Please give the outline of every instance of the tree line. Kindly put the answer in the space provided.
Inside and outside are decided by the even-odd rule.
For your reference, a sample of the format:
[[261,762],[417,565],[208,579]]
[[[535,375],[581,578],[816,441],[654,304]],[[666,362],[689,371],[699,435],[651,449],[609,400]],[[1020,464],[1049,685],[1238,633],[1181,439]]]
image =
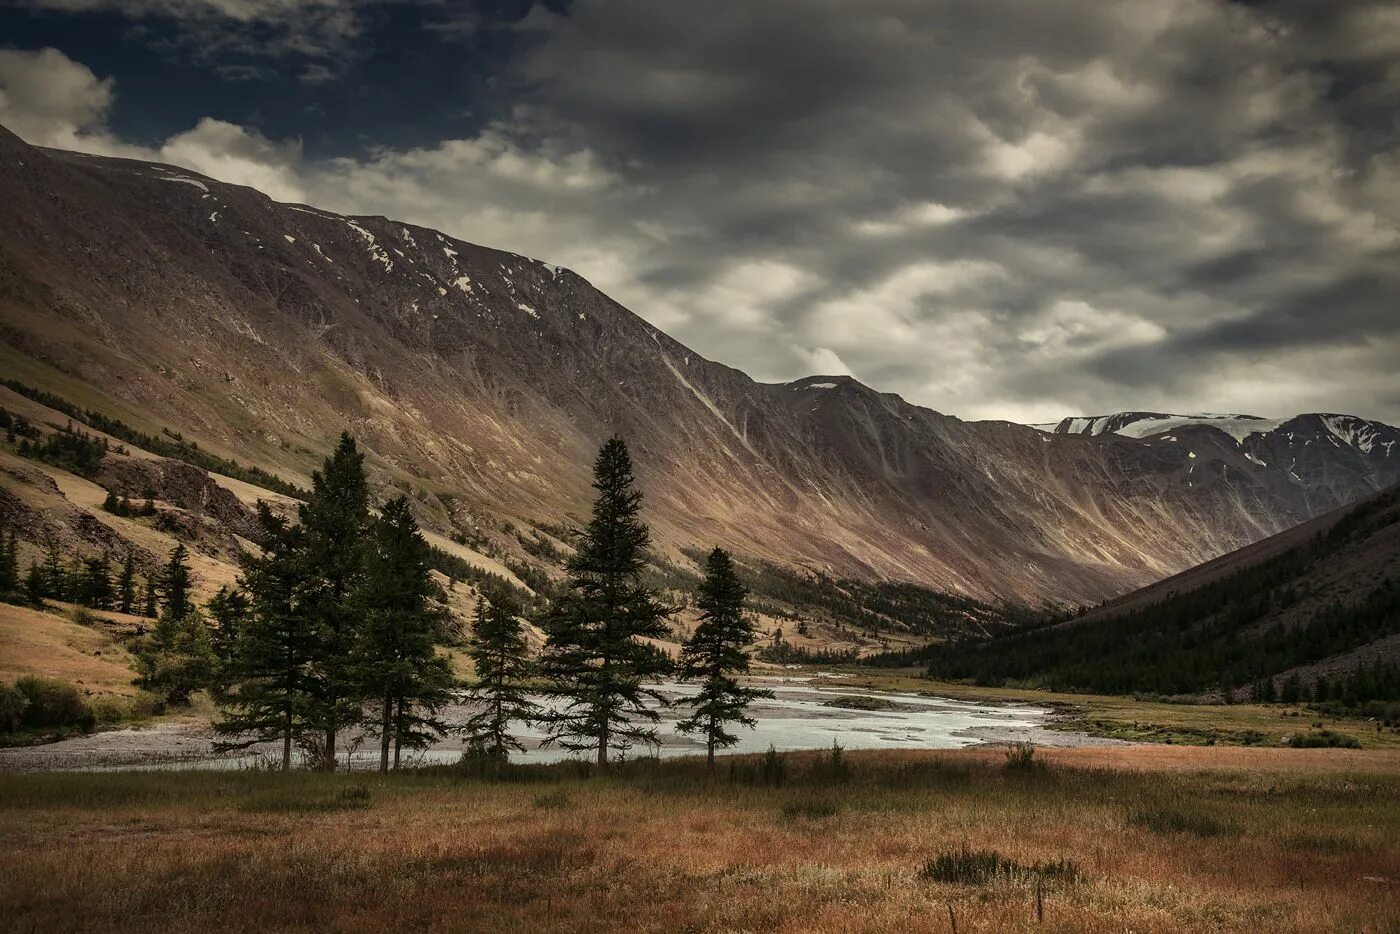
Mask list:
[[[700,685],[677,728],[701,736],[709,757],[737,741],[732,725],[752,725],[748,704],[768,693],[742,684],[756,633],[744,607],[747,593],[727,552],[710,552],[695,597],[700,622],[675,663],[652,643],[667,636],[674,609],[643,581],[650,540],[626,444],[615,437],[602,446],[595,464],[595,499],[589,524],[580,531],[559,594],[533,618],[544,634],[543,646],[532,652],[517,596],[505,588],[482,592],[466,647],[476,675],[465,687],[473,712],[463,723],[448,724],[443,713],[461,688],[438,645],[446,636],[445,596],[432,577],[433,556],[403,496],[373,511],[361,452],[346,434],[318,472],[294,519],[280,517],[260,503],[258,550],[243,557],[238,585],[221,589],[202,612],[192,607],[184,553],[166,571],[166,607],[136,653],[143,683],[175,703],[206,687],[220,706],[215,728],[226,751],[275,742],[282,768],[290,768],[298,750],[324,770],[337,767],[337,744],[348,731],[378,740],[380,770],[399,766],[404,750],[421,749],[452,731],[464,734],[469,755],[500,764],[521,747],[515,724],[540,726],[544,745],[592,754],[601,768],[636,745],[657,743],[657,678],[672,674]],[[551,698],[547,706],[534,701],[536,693]]]

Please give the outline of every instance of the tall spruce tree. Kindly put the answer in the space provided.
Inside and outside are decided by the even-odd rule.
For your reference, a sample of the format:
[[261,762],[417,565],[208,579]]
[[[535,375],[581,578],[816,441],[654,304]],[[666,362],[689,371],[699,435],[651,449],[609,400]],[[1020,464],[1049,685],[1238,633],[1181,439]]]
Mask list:
[[715,548],[707,558],[705,575],[697,590],[696,607],[701,611],[698,626],[683,648],[679,668],[682,680],[700,682],[699,694],[680,702],[693,708],[691,716],[679,722],[676,729],[688,733],[701,733],[706,737],[707,767],[714,769],[716,748],[728,748],[739,740],[725,728],[733,722],[753,728],[757,722],[747,714],[748,705],[755,699],[774,697],[771,691],[742,686],[735,677],[749,671],[749,652],[755,640],[753,623],[743,610],[747,591],[738,578],[730,556],[723,549]]
[[525,685],[535,672],[523,627],[518,617],[520,609],[505,593],[484,595],[478,603],[472,632],[468,645],[468,653],[474,664],[477,677],[469,696],[482,708],[467,720],[463,728],[469,747],[480,752],[499,766],[507,760],[512,750],[523,751],[523,746],[510,732],[511,722],[531,722],[539,718],[539,706],[528,698]]
[[436,714],[450,701],[454,679],[448,660],[436,653],[435,643],[444,613],[432,602],[442,594],[430,575],[429,550],[404,496],[385,504],[380,516],[371,523],[363,575],[352,603],[362,619],[353,651],[353,663],[364,696],[377,700],[379,707],[365,725],[378,732],[381,742],[380,772],[389,770],[391,747],[393,767],[398,768],[402,747],[417,748],[432,744],[446,729]]
[[248,598],[241,590],[224,586],[208,602],[208,611],[213,625],[211,637],[216,664],[211,683],[212,692],[216,698],[226,697],[232,683],[235,653],[240,629],[249,620],[250,610]]
[[18,544],[16,532],[11,530],[7,538],[0,530],[0,594],[9,594],[20,589],[21,582],[18,560]]
[[62,600],[67,598],[67,583],[66,576],[59,553],[51,546],[46,553],[42,570],[43,591],[42,598],[46,598]]
[[359,620],[352,600],[363,570],[362,545],[369,520],[369,496],[362,456],[350,434],[344,432],[335,451],[313,475],[313,487],[309,500],[298,509],[304,533],[305,621],[318,634],[319,646],[313,672],[317,698],[317,714],[323,731],[323,769],[335,770],[336,738],[342,727],[360,720],[362,709],[360,690],[350,660]]
[[565,702],[560,710],[549,715],[546,741],[572,751],[595,751],[599,768],[606,769],[612,749],[625,752],[636,742],[656,744],[657,711],[645,705],[646,698],[662,704],[663,697],[645,684],[670,670],[669,660],[642,639],[665,637],[670,611],[641,580],[650,532],[639,517],[641,494],[635,490],[632,463],[625,443],[617,436],[604,443],[596,460],[594,486],[597,492],[590,523],[581,535],[575,555],[568,562],[567,588],[546,617],[547,641],[540,668],[553,690]]
[[84,561],[84,573],[79,602],[86,606],[103,610],[111,608],[113,595],[109,560],[105,555],[100,558],[89,558]]
[[247,609],[220,664],[220,678],[228,687],[215,728],[222,738],[217,747],[225,750],[245,748],[258,742],[281,741],[281,769],[290,769],[293,747],[321,728],[313,667],[321,647],[318,633],[307,624],[303,613],[305,553],[302,529],[273,514],[263,503],[258,512],[260,554],[243,557],[240,589],[247,594]]
[[118,583],[118,609],[123,613],[129,614],[134,612],[136,601],[136,586],[134,557],[131,551],[128,551],[123,564]]
[[163,597],[162,615],[179,619],[188,615],[193,608],[190,598],[192,583],[191,573],[188,563],[188,552],[183,544],[177,544],[172,551],[161,576],[161,586]]
[[145,583],[141,615],[147,618],[155,618],[158,614],[158,600],[157,587],[153,577],[148,576]]

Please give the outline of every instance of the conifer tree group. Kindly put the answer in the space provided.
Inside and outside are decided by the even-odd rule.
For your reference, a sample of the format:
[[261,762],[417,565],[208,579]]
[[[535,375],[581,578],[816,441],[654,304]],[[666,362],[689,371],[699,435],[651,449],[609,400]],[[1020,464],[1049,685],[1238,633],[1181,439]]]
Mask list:
[[[349,728],[378,738],[380,770],[399,767],[403,750],[429,746],[449,730],[441,715],[457,687],[448,659],[436,650],[445,628],[444,596],[430,575],[434,556],[403,496],[373,510],[361,451],[344,433],[292,520],[258,504],[256,551],[243,554],[238,585],[221,589],[202,610],[196,605],[189,551],[178,543],[161,566],[138,578],[137,555],[129,549],[115,572],[107,555],[66,559],[54,547],[20,575],[16,532],[0,528],[0,593],[31,600],[64,599],[156,619],[134,644],[140,683],[169,704],[186,703],[194,692],[207,689],[222,711],[215,725],[223,750],[277,742],[281,768],[290,769],[298,749],[324,770],[336,768],[338,737]],[[655,744],[663,697],[655,682],[673,673],[700,686],[679,729],[704,735],[711,766],[716,752],[737,742],[729,727],[754,724],[747,706],[768,693],[741,685],[756,632],[744,611],[745,592],[727,552],[712,551],[696,599],[701,621],[682,651],[679,667],[652,642],[669,637],[668,621],[676,611],[645,583],[650,543],[627,445],[617,436],[603,444],[595,461],[592,518],[579,534],[562,589],[536,620],[546,635],[539,657],[533,659],[520,605],[505,587],[484,587],[466,649],[477,674],[467,692],[476,709],[460,728],[470,752],[499,769],[523,745],[511,731],[519,724],[540,723],[547,744],[592,755],[601,769],[639,744]],[[106,509],[123,514],[131,511],[128,499],[109,494]],[[537,704],[530,694],[542,690],[554,699],[548,706]]]
[[223,699],[224,718],[215,725],[225,749],[243,748],[258,742],[279,741],[282,768],[290,768],[294,746],[309,751],[325,770],[335,769],[338,734],[349,728],[360,728],[380,738],[380,770],[399,766],[402,749],[429,745],[445,731],[437,712],[450,701],[454,680],[449,664],[435,649],[444,614],[436,607],[441,596],[429,573],[429,551],[405,497],[394,500],[372,517],[362,455],[347,433],[321,469],[313,475],[313,489],[295,524],[273,514],[265,505],[259,508],[260,554],[245,556],[239,590],[218,595],[209,607],[222,631],[216,640],[222,662],[213,680]]

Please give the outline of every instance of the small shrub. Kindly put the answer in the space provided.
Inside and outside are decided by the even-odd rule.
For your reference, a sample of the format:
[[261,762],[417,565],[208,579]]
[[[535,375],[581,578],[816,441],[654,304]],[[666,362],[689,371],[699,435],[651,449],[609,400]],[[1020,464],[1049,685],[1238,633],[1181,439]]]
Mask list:
[[16,732],[23,726],[25,713],[29,705],[29,701],[26,695],[16,687],[8,684],[0,683],[0,733],[11,733]]
[[77,625],[88,627],[94,626],[97,621],[97,617],[86,607],[80,606],[76,606],[69,612],[69,617],[72,622]]
[[760,779],[763,784],[773,787],[779,787],[786,783],[787,777],[786,758],[784,754],[777,752],[775,747],[771,743],[760,764]]
[[1045,764],[1043,760],[1037,758],[1037,750],[1033,743],[1024,742],[1012,744],[1005,752],[1005,766],[1008,771],[1020,773],[1035,773],[1045,769]]
[[840,810],[839,805],[830,801],[810,799],[787,802],[782,808],[782,816],[787,819],[804,819],[817,820],[835,816]]
[[17,679],[15,686],[26,697],[28,704],[24,714],[23,726],[34,729],[43,729],[57,727],[77,727],[84,730],[90,730],[94,724],[92,713],[76,687],[68,682],[31,675]]
[[1228,833],[1230,829],[1227,825],[1217,819],[1206,814],[1165,807],[1160,807],[1137,811],[1129,817],[1129,824],[1162,834],[1179,833],[1205,837],[1219,836]]
[[1314,731],[1295,735],[1290,738],[1289,745],[1294,748],[1360,748],[1360,742],[1353,736],[1328,729],[1319,729]]
[[815,784],[842,784],[847,782],[850,778],[851,771],[850,766],[844,755],[844,749],[834,740],[828,755],[819,759],[813,764],[809,777]]
[[1040,882],[1044,884],[1074,885],[1083,881],[1083,877],[1072,862],[1064,859],[1052,862],[1037,862],[1028,866],[1003,857],[995,851],[972,851],[965,847],[960,850],[943,852],[925,863],[921,871],[923,877],[932,881],[962,885],[985,886],[1000,882]]

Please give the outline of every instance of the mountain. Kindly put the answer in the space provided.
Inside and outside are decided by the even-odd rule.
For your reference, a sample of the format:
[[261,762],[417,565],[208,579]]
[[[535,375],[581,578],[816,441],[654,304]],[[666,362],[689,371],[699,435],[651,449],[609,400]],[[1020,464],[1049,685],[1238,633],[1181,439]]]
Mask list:
[[1059,435],[1101,436],[1106,434],[1185,445],[1193,449],[1223,450],[1238,454],[1257,467],[1282,467],[1289,479],[1301,485],[1304,497],[1313,497],[1317,491],[1325,491],[1322,499],[1310,502],[1312,510],[1353,500],[1359,491],[1381,488],[1394,477],[1394,457],[1400,456],[1400,430],[1380,422],[1336,414],[1305,414],[1283,419],[1269,419],[1251,415],[1212,414],[1185,415],[1139,412],[1128,412],[1105,416],[1065,418],[1052,429]]
[[1248,451],[1223,434],[1208,440],[1050,434],[1006,422],[967,422],[871,389],[848,377],[820,376],[772,386],[703,358],[562,268],[379,217],[343,217],[167,166],[36,149],[0,130],[0,192],[8,222],[0,228],[0,368],[11,378],[158,436],[171,431],[206,453],[302,485],[343,428],[362,440],[379,494],[409,493],[426,528],[472,547],[472,555],[556,567],[561,529],[587,512],[591,462],[600,441],[617,432],[630,442],[662,561],[693,568],[683,549],[723,544],[746,562],[863,581],[890,579],[984,600],[1098,602],[1297,524],[1400,479],[1400,457],[1383,443],[1330,450],[1323,466]]
[[916,654],[931,659],[930,673],[939,677],[972,678],[987,684],[1026,683],[1053,689],[1115,693],[1148,692],[1172,695],[1243,695],[1243,690],[1271,699],[1289,686],[1295,701],[1323,680],[1357,700],[1400,700],[1400,489],[1396,487],[1123,597],[1069,621],[1003,635],[984,642],[929,648]]

